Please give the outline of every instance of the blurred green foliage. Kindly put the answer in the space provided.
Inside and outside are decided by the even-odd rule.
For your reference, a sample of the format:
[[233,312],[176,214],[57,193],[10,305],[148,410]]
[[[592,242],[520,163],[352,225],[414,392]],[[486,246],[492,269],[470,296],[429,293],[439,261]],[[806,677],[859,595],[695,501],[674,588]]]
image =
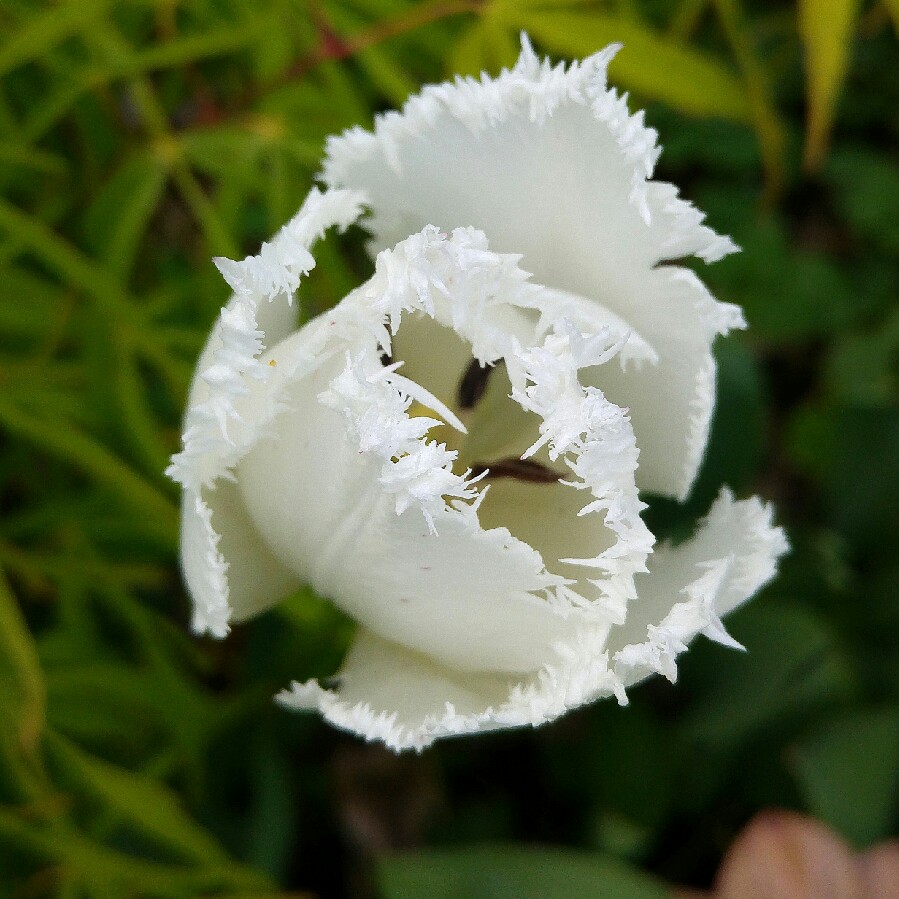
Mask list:
[[[774,805],[810,810],[861,847],[897,831],[899,735],[899,306],[899,67],[897,3],[735,0],[433,0],[142,0],[132,3],[2,0],[0,15],[0,568],[0,897],[345,895],[518,897],[659,896],[662,880],[704,885],[734,832],[758,809]],[[701,272],[719,298],[744,305],[752,330],[720,346],[719,408],[703,473],[685,506],[655,500],[648,513],[656,530],[677,536],[707,507],[720,482],[774,499],[794,545],[779,579],[731,622],[748,655],[699,643],[684,659],[677,688],[656,680],[635,691],[630,709],[602,703],[543,729],[451,741],[418,756],[398,758],[272,706],[270,695],[292,679],[333,672],[347,638],[340,618],[323,602],[304,592],[221,642],[191,639],[177,568],[177,493],[161,472],[179,440],[179,419],[196,354],[227,293],[209,259],[252,251],[295,211],[317,173],[324,137],[400,102],[423,82],[511,63],[521,28],[556,57],[582,56],[615,39],[625,42],[610,75],[648,109],[665,147],[658,173],[678,183],[745,252]],[[308,316],[336,301],[368,271],[359,234],[325,242],[300,299]]]

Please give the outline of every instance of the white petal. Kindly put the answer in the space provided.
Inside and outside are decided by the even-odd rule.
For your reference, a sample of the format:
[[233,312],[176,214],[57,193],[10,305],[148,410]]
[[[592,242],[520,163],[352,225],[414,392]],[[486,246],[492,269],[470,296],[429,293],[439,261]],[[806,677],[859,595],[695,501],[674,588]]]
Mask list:
[[231,611],[228,598],[227,564],[218,548],[220,537],[211,525],[211,511],[206,503],[193,491],[185,489],[182,498],[181,555],[183,573],[194,607],[192,627],[197,634],[207,632],[220,638],[227,636]]
[[538,554],[503,530],[481,531],[474,515],[446,507],[433,509],[435,535],[418,505],[397,513],[395,494],[382,481],[383,460],[374,454],[361,454],[341,415],[318,401],[343,366],[337,357],[305,379],[298,380],[283,401],[291,411],[276,418],[271,438],[260,441],[239,464],[236,478],[257,527],[282,562],[370,630],[461,668],[520,671],[537,669],[545,661],[552,641],[564,635],[566,623],[540,596],[559,579],[548,575]]
[[622,691],[620,684],[608,667],[606,656],[595,648],[602,644],[602,635],[583,634],[557,660],[524,680],[509,676],[455,670],[363,630],[357,636],[332,689],[324,689],[315,680],[294,684],[275,698],[286,707],[301,710],[318,709],[330,723],[396,750],[422,749],[438,738],[506,727],[537,726],[595,698]]
[[232,481],[219,482],[214,490],[204,491],[205,499],[186,489],[182,499],[181,555],[183,572],[194,606],[192,628],[197,633],[208,633],[220,639],[228,634],[230,621],[239,621],[265,610],[302,584],[296,575],[278,561],[262,540],[247,513],[236,485]]
[[328,722],[372,740],[378,740],[395,750],[422,749],[441,736],[469,733],[498,726],[490,712],[507,700],[516,680],[508,676],[463,672],[442,666],[427,657],[381,639],[365,629],[358,635],[341,669],[336,690],[325,690],[313,681],[302,684],[294,683],[290,691],[283,691],[276,699],[286,707],[300,709],[319,709]]
[[471,225],[485,231],[494,250],[522,255],[522,265],[546,286],[595,301],[623,321],[659,356],[658,374],[644,371],[645,384],[632,395],[609,388],[611,400],[630,407],[642,455],[638,481],[640,488],[683,498],[693,481],[704,447],[713,400],[714,367],[709,350],[713,335],[739,323],[733,308],[718,303],[705,292],[700,302],[719,327],[696,332],[698,292],[673,283],[678,276],[654,268],[661,262],[696,253],[709,262],[736,248],[703,224],[701,214],[678,196],[673,185],[649,181],[658,153],[655,131],[644,127],[642,113],[630,117],[625,100],[606,88],[605,71],[610,49],[566,69],[539,63],[526,47],[517,67],[495,79],[457,79],[456,83],[430,86],[409,100],[402,111],[377,118],[373,135],[356,129],[330,141],[323,174],[328,185],[363,189],[371,196],[373,248],[385,247],[429,223],[445,229]]
[[183,485],[181,556],[185,579],[194,603],[193,629],[223,638],[233,617],[239,619],[261,612],[299,584],[297,577],[277,561],[253,527],[236,487],[226,481],[234,464],[261,435],[278,412],[279,385],[317,357],[314,346],[306,353],[300,352],[276,374],[277,359],[259,360],[265,348],[285,338],[296,324],[291,299],[300,277],[314,265],[308,250],[328,226],[346,227],[361,214],[362,195],[354,191],[311,192],[298,213],[259,256],[235,264],[226,259],[216,261],[236,292],[222,312],[200,358],[188,400],[182,451],[174,456],[167,474]]
[[721,618],[747,600],[774,576],[778,558],[787,551],[788,545],[782,529],[772,524],[773,510],[756,498],[737,502],[725,488],[692,538],[676,547],[665,546],[657,549],[650,560],[648,573],[637,578],[638,598],[630,605],[626,623],[610,632],[608,646],[610,654],[614,654],[616,672],[627,686],[656,671],[674,681],[676,675],[675,658],[699,632],[727,645],[736,645],[721,626]]
[[641,455],[637,481],[642,489],[684,499],[688,493],[703,457],[715,402],[716,363],[710,348],[715,336],[745,325],[737,307],[716,302],[699,279],[689,270],[676,267],[661,267],[645,274],[640,292],[630,298],[629,322],[647,337],[660,360],[658,364],[628,367],[624,372],[617,366],[604,366],[586,374],[586,381],[600,387],[611,401],[629,408]]
[[[532,287],[509,259],[489,252],[481,236],[464,229],[449,236],[428,228],[378,258],[375,278],[354,296],[271,351],[289,359],[321,333],[323,362],[298,372],[276,399],[282,413],[236,468],[237,481],[254,522],[279,560],[375,634],[460,670],[534,673],[554,658],[554,645],[574,640],[572,610],[595,612],[586,619],[593,629],[607,627],[633,590],[633,574],[642,570],[653,539],[639,519],[640,504],[633,478],[638,453],[626,415],[595,391],[585,391],[576,378],[579,366],[565,321],[543,339],[531,324],[533,348],[525,351],[516,338],[528,330],[525,317],[507,329],[519,302],[538,310],[540,287]],[[571,485],[546,486],[547,496],[564,495],[558,518],[568,515],[569,552],[583,553],[592,568],[588,596],[574,596],[565,578],[552,570],[566,542],[540,539],[535,548],[512,535],[503,523],[519,529],[522,497],[512,497],[503,484],[485,498],[491,530],[479,526],[475,486],[451,468],[457,454],[425,436],[437,420],[410,417],[406,412],[415,390],[405,392],[380,362],[383,320],[403,337],[402,315],[432,315],[465,338],[473,356],[504,363],[512,381],[508,389],[529,409],[549,458],[575,475]],[[530,503],[551,530],[559,525],[550,506]],[[609,356],[606,344],[575,335],[598,358]],[[589,516],[577,516],[588,505]]]
[[315,265],[308,250],[329,226],[343,229],[359,217],[365,197],[359,192],[338,190],[323,192],[312,190],[298,213],[260,254],[238,263],[220,259],[216,261],[235,293],[220,315],[200,359],[190,392],[184,426],[183,450],[174,456],[166,474],[195,492],[227,473],[275,410],[241,403],[254,381],[265,382],[272,372],[258,360],[262,351],[290,333],[296,318],[291,309],[292,294],[304,274]]

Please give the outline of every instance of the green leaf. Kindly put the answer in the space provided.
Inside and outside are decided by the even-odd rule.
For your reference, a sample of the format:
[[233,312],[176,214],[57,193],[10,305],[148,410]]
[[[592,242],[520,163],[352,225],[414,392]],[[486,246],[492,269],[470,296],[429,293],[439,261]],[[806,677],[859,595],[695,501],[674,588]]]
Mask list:
[[79,883],[84,891],[76,891],[74,895],[103,896],[117,896],[132,895],[180,898],[186,896],[212,895],[223,896],[228,887],[245,890],[250,895],[261,897],[275,895],[265,876],[233,864],[198,867],[168,865],[115,851],[99,843],[66,825],[50,826],[35,822],[0,808],[0,836],[6,844],[24,847],[32,853],[65,866],[66,881]]
[[[752,223],[739,223],[735,237],[744,250],[703,271],[703,276],[715,294],[742,305],[753,338],[784,342],[835,334],[847,327],[858,313],[857,288],[846,269],[839,266],[831,254],[796,249],[790,241],[786,223],[772,216]],[[700,204],[708,200],[717,213],[727,202],[734,203],[734,194],[727,189],[703,194]],[[722,220],[725,231],[728,224],[725,216],[716,215],[715,220]]]
[[883,0],[885,6],[893,19],[894,29],[899,37],[899,0]]
[[896,514],[899,503],[899,410],[894,405],[886,408],[838,407],[834,417],[837,437],[824,491],[826,507],[829,517],[853,543],[857,552],[864,558],[884,553],[886,558],[893,557],[899,536],[899,519]]
[[447,67],[449,75],[468,75],[476,77],[482,72],[497,73],[505,66],[513,65],[518,54],[518,46],[511,30],[495,16],[488,13],[479,19],[455,44],[449,56]]
[[47,175],[57,175],[64,174],[68,168],[68,163],[63,157],[22,143],[20,141],[0,140],[0,166],[28,169]]
[[124,280],[130,273],[138,247],[151,217],[158,204],[165,186],[167,174],[156,155],[142,152],[126,160],[94,198],[86,213],[85,227],[91,247],[118,278]]
[[378,867],[378,881],[384,899],[455,899],[460,896],[469,899],[595,899],[606,896],[618,899],[663,899],[669,894],[666,888],[646,875],[614,859],[600,855],[566,850],[528,848],[511,846],[489,846],[402,854],[382,858]]
[[117,818],[135,826],[141,833],[174,850],[186,860],[202,862],[222,862],[227,857],[216,841],[192,820],[182,808],[179,797],[165,786],[89,755],[65,738],[50,731],[47,740],[49,758],[54,761],[61,784],[74,791],[80,797],[89,796],[98,801]]
[[0,49],[0,75],[5,73],[33,59],[40,58],[69,36],[87,31],[93,21],[103,15],[111,4],[108,0],[68,0],[70,1],[50,6],[28,19],[22,27],[11,35],[6,35],[5,45]]
[[807,75],[806,88],[808,107],[804,161],[806,168],[811,171],[819,169],[825,158],[829,136],[837,104],[846,74],[850,48],[860,0],[798,0],[798,20],[799,32],[804,44]]
[[250,47],[265,39],[265,33],[271,29],[271,24],[261,18],[255,22],[244,21],[227,27],[179,37],[153,45],[145,50],[129,53],[116,63],[113,74],[117,76],[132,75],[155,70],[184,66],[210,57],[224,55],[246,47]]
[[504,2],[499,13],[509,27],[528,31],[533,38],[551,51],[569,56],[586,56],[613,42],[621,42],[625,47],[610,65],[610,78],[647,98],[661,100],[689,114],[747,121],[750,112],[743,86],[739,78],[711,56],[676,42],[629,18],[558,9],[546,10]]
[[[735,746],[762,730],[786,722],[798,721],[851,694],[852,684],[847,667],[837,652],[834,636],[824,619],[801,608],[766,603],[758,598],[727,623],[730,633],[747,648],[747,652],[722,660],[720,647],[713,647],[714,657],[699,679],[705,695],[700,697],[683,720],[687,733],[704,744],[718,746]],[[686,663],[691,665],[700,659],[687,657]]]
[[825,366],[824,378],[828,392],[838,401],[861,406],[880,406],[885,408],[894,403],[899,394],[899,310],[881,328],[869,333],[847,335],[841,338],[834,344]]
[[119,282],[105,268],[83,254],[72,244],[39,219],[0,199],[0,228],[12,236],[69,284],[82,290],[97,301],[98,307],[116,321],[120,338],[124,340],[127,335],[126,328],[136,322],[136,314]]
[[34,644],[25,619],[2,574],[0,574],[0,741],[13,741],[15,751],[32,754],[36,752],[44,724],[46,698],[44,680]]
[[793,769],[810,811],[862,848],[890,835],[896,822],[897,802],[899,795],[899,706],[875,711],[858,712],[829,722],[795,751]]
[[712,0],[721,26],[739,68],[750,116],[759,142],[766,179],[764,203],[769,207],[780,197],[786,176],[784,155],[785,149],[786,127],[774,105],[774,94],[768,69],[760,57],[751,24],[744,18],[739,0]]
[[44,277],[18,266],[8,265],[3,267],[3,276],[0,282],[0,332],[5,340],[15,341],[17,346],[23,338],[36,342],[46,332],[49,323],[55,320],[65,308],[64,299],[58,286]]
[[891,156],[874,152],[866,146],[855,145],[836,149],[828,161],[826,175],[834,185],[840,210],[850,226],[863,238],[868,239],[894,257],[899,251],[899,173]]

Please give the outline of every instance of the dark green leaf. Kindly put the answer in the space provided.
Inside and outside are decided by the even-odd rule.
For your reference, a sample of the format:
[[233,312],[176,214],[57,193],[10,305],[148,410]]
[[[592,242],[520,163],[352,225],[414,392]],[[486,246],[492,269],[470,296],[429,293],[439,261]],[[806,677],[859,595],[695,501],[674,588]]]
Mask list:
[[379,882],[384,899],[455,899],[463,896],[467,899],[596,899],[602,895],[619,899],[663,899],[669,894],[662,885],[643,874],[609,857],[567,850],[495,846],[402,854],[382,859],[379,865]]
[[850,714],[829,721],[797,747],[793,760],[793,768],[810,810],[860,847],[865,847],[894,833],[899,805],[899,707]]

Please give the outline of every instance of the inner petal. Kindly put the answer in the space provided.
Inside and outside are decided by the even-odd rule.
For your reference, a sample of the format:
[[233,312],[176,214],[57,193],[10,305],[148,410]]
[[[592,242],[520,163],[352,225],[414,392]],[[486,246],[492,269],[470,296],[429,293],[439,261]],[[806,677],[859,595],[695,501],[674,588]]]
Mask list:
[[[274,420],[270,436],[258,442],[239,464],[235,473],[248,511],[270,550],[283,564],[375,634],[457,669],[517,673],[533,672],[557,657],[552,646],[567,639],[572,625],[552,609],[543,596],[553,582],[537,553],[504,530],[483,531],[471,517],[449,511],[438,520],[438,534],[431,533],[421,510],[413,506],[398,516],[394,498],[379,481],[383,460],[358,450],[340,413],[323,405],[318,398],[339,374],[344,361],[337,355],[310,375],[299,378],[282,398],[287,409]],[[271,351],[282,361],[290,355],[290,342],[302,342],[302,331]]]
[[471,383],[471,348],[455,332],[426,316],[415,316],[404,322],[393,343],[395,359],[405,361],[402,371],[437,394],[463,418],[469,432],[465,435],[448,435],[448,426],[430,432],[438,439],[450,438],[459,453],[457,464],[461,471],[471,468],[477,473],[487,470],[483,483],[489,488],[479,508],[479,520],[483,529],[506,528],[517,538],[539,552],[548,570],[576,582],[571,587],[587,599],[594,599],[598,591],[586,578],[586,569],[559,561],[565,558],[592,558],[611,546],[616,538],[597,513],[578,517],[578,513],[591,499],[590,495],[559,481],[573,475],[561,460],[552,461],[545,446],[524,462],[520,457],[538,440],[540,420],[511,399],[512,386],[502,360],[487,369],[489,374],[474,397],[465,387]]
[[[446,426],[433,429],[427,440],[452,435],[459,440],[458,474],[479,464],[497,468],[483,480],[492,484],[480,508],[481,524],[474,513],[446,508],[434,517],[437,534],[414,502],[400,514],[383,472],[394,464],[374,451],[364,452],[342,413],[320,399],[347,370],[347,353],[339,349],[316,369],[297,378],[280,398],[285,410],[273,421],[270,436],[259,441],[235,471],[247,509],[271,551],[285,565],[371,632],[459,670],[522,674],[558,661],[555,645],[569,641],[576,624],[546,598],[572,571],[559,558],[597,555],[613,540],[598,514],[577,518],[577,511],[591,499],[588,493],[561,484],[551,476],[569,473],[562,463],[539,455],[527,464],[545,467],[539,480],[517,478],[508,468],[537,437],[539,417],[523,411],[509,396],[511,388],[503,363],[495,365],[482,396],[466,410],[458,389],[472,363],[472,348],[451,329],[423,316],[405,315],[391,350],[402,372],[467,421],[468,436]],[[367,405],[367,389],[383,390],[378,348],[353,345],[350,356],[368,359],[352,403],[362,402],[365,416],[379,416],[379,400]],[[303,329],[270,351],[280,370],[305,339]],[[348,317],[360,311],[347,307]]]

